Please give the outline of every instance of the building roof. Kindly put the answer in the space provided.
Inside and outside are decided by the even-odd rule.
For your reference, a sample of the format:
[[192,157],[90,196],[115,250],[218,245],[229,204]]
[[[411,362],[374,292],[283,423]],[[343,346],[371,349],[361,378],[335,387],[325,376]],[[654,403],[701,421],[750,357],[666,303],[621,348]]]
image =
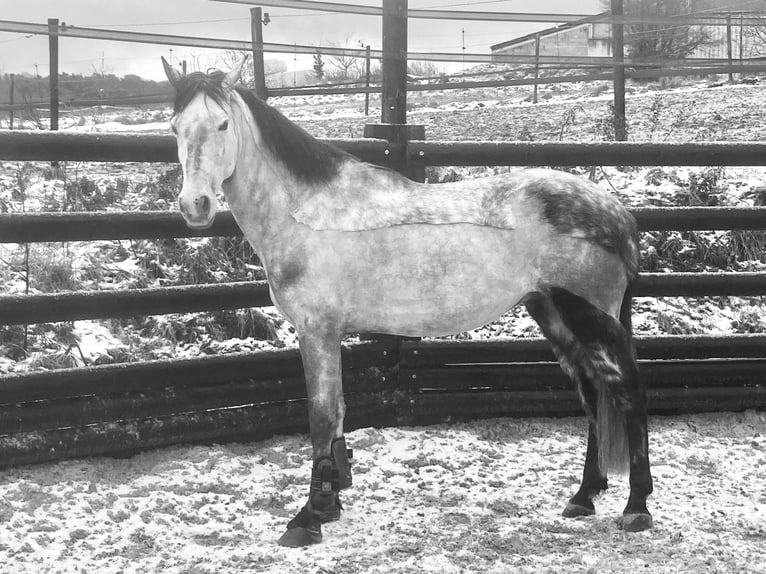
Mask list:
[[489,48],[493,52],[500,49],[519,44],[532,40],[538,35],[544,36],[591,23],[595,20],[609,14],[608,10],[582,19],[569,22],[548,28],[493,45]]
[[[593,22],[598,19],[610,14],[610,11],[606,11],[575,21],[565,23],[499,43],[490,47],[491,52],[511,46],[520,44],[532,40],[538,35],[545,36]],[[708,16],[726,14],[762,14],[766,9],[766,0],[727,0],[726,10],[720,10],[708,13]]]

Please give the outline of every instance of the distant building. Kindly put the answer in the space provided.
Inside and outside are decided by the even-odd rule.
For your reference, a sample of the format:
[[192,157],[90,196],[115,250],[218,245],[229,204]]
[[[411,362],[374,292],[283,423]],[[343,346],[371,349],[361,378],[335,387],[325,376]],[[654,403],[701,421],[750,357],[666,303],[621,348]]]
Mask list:
[[[540,44],[539,51],[541,56],[611,57],[611,24],[593,21],[610,14],[604,11],[597,15],[546,29],[491,46],[491,56],[518,55],[534,56],[538,35]],[[738,25],[738,17],[764,16],[766,9],[766,0],[727,0],[726,5],[727,11],[719,13],[705,12],[705,16],[716,16],[727,15],[731,16],[732,32],[732,54],[735,59],[756,57],[766,55],[766,43],[762,37],[766,35],[754,33],[753,27]],[[688,58],[726,58],[728,54],[726,26],[706,26],[710,41],[696,49]],[[690,7],[693,13],[693,2]]]
[[540,37],[540,56],[611,56],[611,27],[609,23],[593,22],[595,18],[609,13],[605,12],[596,16],[553,27],[491,46],[492,56],[507,55],[521,55],[534,56],[536,49],[536,38]]

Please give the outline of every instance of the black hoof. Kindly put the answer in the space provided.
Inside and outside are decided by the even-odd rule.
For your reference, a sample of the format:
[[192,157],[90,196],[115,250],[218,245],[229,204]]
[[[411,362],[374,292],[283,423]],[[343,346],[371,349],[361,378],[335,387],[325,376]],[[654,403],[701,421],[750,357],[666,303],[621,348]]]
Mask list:
[[648,513],[627,513],[622,516],[618,523],[619,528],[627,532],[638,532],[647,530],[653,527],[653,521],[652,516]]
[[314,544],[319,544],[322,540],[322,536],[321,527],[317,530],[304,527],[296,527],[286,531],[280,538],[277,543],[281,546],[295,548],[308,546]]
[[322,542],[321,524],[337,520],[340,518],[342,507],[339,498],[336,496],[333,504],[322,510],[316,510],[309,504],[303,507],[300,511],[287,525],[287,530],[278,541],[279,545],[287,547],[303,547]]
[[573,518],[585,516],[590,516],[595,514],[595,509],[591,508],[581,505],[575,503],[569,502],[566,507],[562,513],[562,516],[568,518]]

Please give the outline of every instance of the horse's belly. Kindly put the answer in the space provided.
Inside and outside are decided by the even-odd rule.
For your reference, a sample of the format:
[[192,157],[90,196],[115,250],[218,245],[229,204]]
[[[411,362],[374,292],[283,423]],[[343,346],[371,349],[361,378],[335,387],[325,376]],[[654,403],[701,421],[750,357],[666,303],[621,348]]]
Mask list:
[[525,238],[515,231],[468,225],[412,226],[419,229],[395,229],[367,232],[369,243],[365,246],[357,245],[344,270],[342,285],[346,291],[343,295],[347,330],[380,332],[413,336],[436,336],[450,334],[478,327],[494,320],[518,302],[520,298],[534,287],[537,274],[535,268],[536,256],[532,237]]

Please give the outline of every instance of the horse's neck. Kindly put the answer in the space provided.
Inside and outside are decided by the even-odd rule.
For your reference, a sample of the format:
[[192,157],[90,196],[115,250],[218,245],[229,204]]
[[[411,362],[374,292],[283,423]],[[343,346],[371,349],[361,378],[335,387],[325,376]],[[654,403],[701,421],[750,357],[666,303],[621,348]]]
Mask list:
[[233,107],[233,112],[238,115],[236,123],[240,131],[237,164],[234,174],[224,185],[224,195],[234,216],[245,235],[262,257],[268,246],[267,239],[285,226],[289,217],[287,206],[287,193],[290,183],[278,166],[256,142],[258,135],[249,111],[243,101]]

